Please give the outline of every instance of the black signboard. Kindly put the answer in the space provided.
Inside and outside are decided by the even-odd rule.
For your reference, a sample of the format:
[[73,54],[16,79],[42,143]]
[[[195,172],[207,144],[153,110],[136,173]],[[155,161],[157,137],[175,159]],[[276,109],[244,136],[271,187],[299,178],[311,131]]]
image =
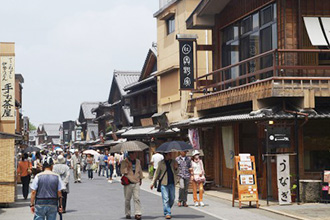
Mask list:
[[268,146],[271,148],[290,148],[291,146],[291,128],[289,127],[268,127],[267,131],[268,135]]
[[193,45],[193,41],[189,41],[184,40],[180,41],[179,40],[180,52],[180,89],[183,90],[189,90],[194,89],[194,58],[193,54],[194,52]]

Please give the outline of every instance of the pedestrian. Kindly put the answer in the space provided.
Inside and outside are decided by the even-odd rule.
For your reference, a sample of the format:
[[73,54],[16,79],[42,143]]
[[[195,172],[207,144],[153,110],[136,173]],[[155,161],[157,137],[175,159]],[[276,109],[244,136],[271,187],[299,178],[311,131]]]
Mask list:
[[98,176],[100,176],[102,170],[102,176],[104,176],[105,167],[105,163],[104,159],[105,155],[104,156],[103,151],[101,151],[101,153],[98,157],[99,166],[98,169]]
[[[153,177],[158,167],[158,163],[163,160],[164,160],[164,156],[161,154],[157,152],[156,153],[152,155],[150,163],[151,163],[152,166],[153,164]],[[156,181],[154,187],[157,188],[157,183]]]
[[176,159],[178,166],[179,173],[178,174],[179,180],[179,184],[180,188],[179,189],[179,193],[178,206],[181,207],[181,206],[188,207],[187,203],[188,189],[190,181],[191,175],[191,159],[185,155],[188,153],[185,151],[181,151],[179,156]]
[[106,178],[109,179],[109,174],[108,170],[109,172],[108,165],[108,161],[109,151],[107,150],[105,150],[104,159],[103,158],[104,162],[104,165],[105,163],[104,168],[106,174]]
[[158,167],[155,174],[150,187],[152,190],[154,187],[154,185],[157,180],[160,180],[162,198],[163,202],[163,205],[164,215],[166,219],[171,219],[171,209],[174,203],[175,199],[175,186],[177,182],[178,166],[176,160],[172,160],[172,153],[164,153],[164,160],[163,160],[158,163]]
[[110,171],[109,178],[108,182],[111,183],[112,183],[112,176],[113,178],[115,164],[114,155],[112,152],[108,158],[109,170]]
[[74,154],[71,159],[71,168],[73,169],[74,179],[74,183],[78,183],[77,182],[81,183],[81,167],[82,159],[80,155],[79,156],[79,152],[78,149],[75,149]]
[[41,162],[42,158],[40,152],[36,152],[35,156],[35,160],[34,160],[32,168],[32,172],[33,176],[35,176],[39,173],[43,171],[42,169],[42,165]]
[[30,203],[31,212],[34,213],[34,220],[56,220],[57,212],[62,213],[63,209],[62,208],[62,195],[61,191],[65,189],[65,186],[61,179],[59,175],[53,172],[52,173],[53,165],[53,160],[50,156],[46,156],[48,157],[43,158],[42,162],[44,171],[38,174],[34,179],[31,185],[32,192],[31,195],[31,205]]
[[142,212],[141,208],[140,195],[140,186],[142,183],[143,175],[142,170],[141,163],[139,159],[137,159],[137,153],[135,152],[129,152],[128,154],[128,158],[122,161],[121,169],[121,173],[126,177],[127,177],[129,181],[129,185],[124,185],[125,207],[125,211],[126,219],[131,219],[131,208],[130,203],[133,196],[135,215],[135,219],[141,219]]
[[91,154],[87,154],[86,163],[87,163],[87,167],[86,167],[88,174],[88,178],[92,180],[93,178],[93,168],[94,160]]
[[[196,207],[200,205],[202,207],[204,206],[203,199],[203,194],[204,190],[203,185],[206,179],[205,176],[204,168],[203,163],[199,156],[200,154],[198,150],[194,150],[192,154],[192,163],[191,176],[193,191],[193,197],[194,203]],[[199,189],[199,200],[197,197],[197,189]]]
[[70,173],[70,169],[67,165],[66,163],[66,159],[61,155],[59,156],[58,157],[58,163],[54,165],[53,170],[53,172],[58,174],[59,176],[60,174],[61,179],[63,182],[65,186],[65,189],[61,191],[62,195],[62,204],[63,208],[62,212],[65,213],[66,213],[67,197],[67,196],[69,192],[69,185]]
[[117,176],[119,176],[120,178],[121,174],[121,163],[123,159],[123,155],[120,153],[121,154],[116,153],[115,156],[116,168],[116,172]]
[[22,184],[22,193],[25,200],[27,199],[29,192],[29,186],[31,178],[32,170],[32,165],[30,161],[28,159],[28,154],[26,153],[24,153],[22,157],[22,160],[19,162],[17,172],[18,176],[20,176]]
[[[95,161],[97,169],[96,168],[95,173],[98,173],[99,171],[99,158],[97,157],[96,156]],[[97,153],[99,153],[100,155],[100,150],[98,148]]]

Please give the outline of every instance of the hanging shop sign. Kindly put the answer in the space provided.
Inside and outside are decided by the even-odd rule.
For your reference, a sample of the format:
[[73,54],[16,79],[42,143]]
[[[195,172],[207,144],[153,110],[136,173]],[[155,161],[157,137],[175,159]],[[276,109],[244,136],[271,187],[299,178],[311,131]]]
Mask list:
[[237,198],[239,202],[239,208],[243,207],[242,206],[242,202],[256,202],[258,209],[259,207],[257,180],[255,161],[255,157],[248,154],[240,154],[240,156],[235,156],[235,167],[233,177],[233,188],[232,207]]
[[285,155],[277,155],[277,177],[278,193],[279,203],[280,205],[284,205],[291,204],[291,196],[290,177],[290,168],[289,155],[283,154]]
[[193,57],[194,49],[194,41],[181,40],[179,41],[180,53],[180,89],[183,90],[190,90],[194,89],[194,55]]
[[14,56],[1,56],[0,59],[0,76],[1,96],[0,101],[1,109],[1,120],[4,121],[10,121],[15,120],[15,60]]
[[190,142],[194,149],[199,150],[200,148],[199,139],[199,135],[197,127],[196,129],[189,129],[188,131],[188,135]]
[[289,127],[269,127],[267,128],[268,138],[268,143],[270,148],[290,148],[291,146],[291,128]]

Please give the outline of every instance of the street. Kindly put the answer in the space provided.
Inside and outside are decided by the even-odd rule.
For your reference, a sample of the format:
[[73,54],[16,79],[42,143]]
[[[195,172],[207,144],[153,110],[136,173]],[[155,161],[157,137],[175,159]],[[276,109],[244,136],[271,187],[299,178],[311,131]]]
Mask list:
[[[94,180],[87,180],[87,173],[82,175],[82,183],[73,183],[73,179],[71,176],[70,191],[68,198],[67,213],[63,214],[63,219],[78,220],[84,220],[95,219],[93,220],[125,219],[124,210],[124,205],[123,188],[118,178],[111,184],[106,181],[105,177],[98,177],[94,172]],[[188,199],[188,208],[179,207],[175,204],[172,211],[173,215],[173,219],[183,220],[184,219],[200,219],[211,220],[220,219],[224,220],[231,219],[247,219],[264,220],[279,219],[288,220],[292,218],[274,214],[260,209],[252,208],[248,208],[238,209],[238,207],[231,207],[230,202],[209,196],[205,196],[205,207],[194,207],[191,193]],[[162,201],[159,193],[154,189],[152,192],[149,188],[150,184],[150,180],[145,178],[142,185],[140,198],[143,208],[143,219],[163,219]],[[23,200],[21,194],[21,189],[19,186],[18,191],[19,195],[16,203],[7,208],[0,208],[0,220],[19,220],[32,219],[33,217],[29,209],[29,200]]]

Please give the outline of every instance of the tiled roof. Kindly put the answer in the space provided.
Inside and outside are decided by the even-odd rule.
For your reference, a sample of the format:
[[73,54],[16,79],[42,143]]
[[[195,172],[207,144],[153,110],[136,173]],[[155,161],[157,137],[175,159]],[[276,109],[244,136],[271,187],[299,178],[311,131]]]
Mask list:
[[96,117],[93,113],[92,115],[92,110],[93,108],[97,108],[98,107],[100,102],[83,102],[81,105],[81,110],[85,119],[93,119]]
[[126,95],[126,91],[124,91],[124,87],[130,84],[134,83],[138,81],[140,76],[140,72],[126,71],[116,71],[115,69],[114,74],[114,79],[116,82],[119,88],[120,92],[122,96]]
[[61,124],[57,123],[46,123],[42,125],[48,137],[49,136],[60,136],[60,130]]

